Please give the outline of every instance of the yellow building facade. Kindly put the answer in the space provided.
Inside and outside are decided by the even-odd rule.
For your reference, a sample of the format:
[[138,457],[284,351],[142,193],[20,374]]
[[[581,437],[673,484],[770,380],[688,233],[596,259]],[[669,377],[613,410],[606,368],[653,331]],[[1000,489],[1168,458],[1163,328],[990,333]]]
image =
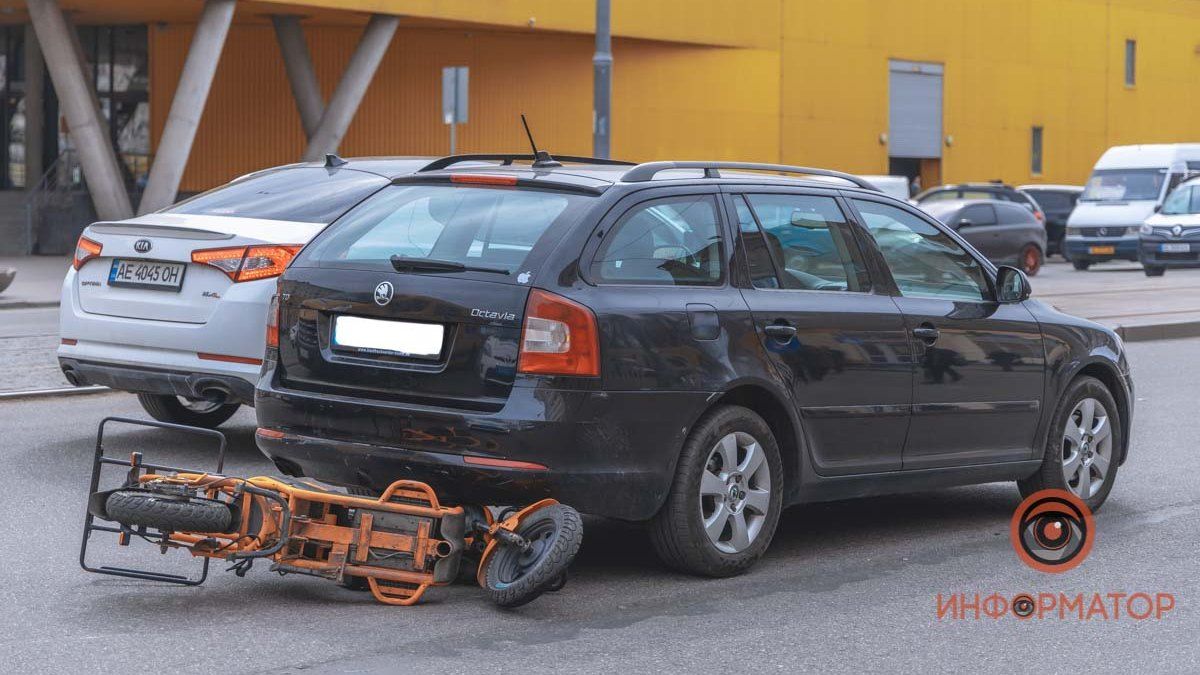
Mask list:
[[[889,173],[892,163],[890,63],[910,62],[938,67],[942,100],[938,152],[925,176],[948,181],[1001,179],[1010,182],[1082,183],[1100,152],[1111,145],[1144,142],[1200,141],[1200,1],[1175,0],[613,0],[613,157],[637,160],[668,158],[750,160],[819,166],[867,174]],[[557,153],[591,154],[594,2],[585,0],[246,0],[239,3],[179,190],[196,192],[265,166],[297,161],[307,143],[268,15],[278,13],[300,14],[320,84],[328,99],[350,57],[369,12],[402,15],[400,27],[339,149],[342,155],[438,155],[448,152],[448,132],[441,119],[441,68],[470,66],[470,121],[459,129],[459,152],[520,151],[527,147],[517,116],[526,113],[541,145]],[[148,35],[150,152],[161,136],[202,1],[60,0],[76,24],[144,24]],[[1041,172],[1034,171],[1032,128],[1041,127]],[[6,20],[21,21],[21,2],[1,0],[14,6]],[[1126,81],[1129,42],[1134,50],[1133,81]]]

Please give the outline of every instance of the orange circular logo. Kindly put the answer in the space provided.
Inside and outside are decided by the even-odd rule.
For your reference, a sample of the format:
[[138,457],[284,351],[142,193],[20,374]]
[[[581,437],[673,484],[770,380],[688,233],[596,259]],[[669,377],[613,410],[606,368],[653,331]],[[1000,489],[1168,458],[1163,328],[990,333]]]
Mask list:
[[1012,517],[1010,528],[1011,542],[1020,559],[1032,568],[1045,572],[1060,573],[1077,567],[1089,554],[1094,543],[1095,531],[1093,516],[1084,502],[1070,491],[1049,489],[1036,492],[1023,500]]

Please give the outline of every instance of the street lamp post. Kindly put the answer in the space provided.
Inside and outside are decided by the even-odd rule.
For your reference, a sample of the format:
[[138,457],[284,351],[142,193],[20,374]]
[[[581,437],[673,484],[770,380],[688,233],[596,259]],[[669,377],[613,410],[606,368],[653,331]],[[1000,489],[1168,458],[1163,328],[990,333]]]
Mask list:
[[593,156],[600,158],[610,158],[611,129],[610,129],[612,60],[610,19],[611,7],[610,0],[596,0],[596,50],[593,58],[594,80],[593,125]]

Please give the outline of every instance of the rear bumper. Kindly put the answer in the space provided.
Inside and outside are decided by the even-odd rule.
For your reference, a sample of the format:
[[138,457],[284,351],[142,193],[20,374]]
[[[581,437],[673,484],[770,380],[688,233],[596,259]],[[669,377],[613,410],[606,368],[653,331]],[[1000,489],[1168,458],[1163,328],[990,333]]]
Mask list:
[[[1139,247],[1139,259],[1143,264],[1158,267],[1200,267],[1200,241],[1142,240]],[[1164,253],[1160,251],[1160,244],[1171,243],[1177,244],[1182,243],[1189,244],[1190,251],[1185,253]]]
[[[1067,257],[1073,261],[1084,261],[1101,262],[1111,260],[1121,260],[1138,261],[1139,240],[1135,238],[1116,238],[1066,237],[1063,241],[1063,246]],[[1093,247],[1109,247],[1113,247],[1113,253],[1109,254],[1099,253],[1092,253]]]
[[[699,392],[612,392],[556,390],[516,387],[502,410],[496,413],[472,413],[407,404],[363,400],[275,388],[270,377],[263,377],[255,394],[259,426],[285,433],[281,439],[258,434],[258,446],[286,474],[307,476],[335,484],[383,489],[394,480],[405,478],[428,482],[448,503],[522,504],[550,496],[587,513],[631,520],[646,520],[657,512],[669,491],[676,461],[690,426],[705,408],[710,394]],[[546,469],[509,468],[468,464],[467,457],[536,463]]]
[[99,385],[123,391],[180,396],[199,399],[211,398],[216,394],[224,397],[225,402],[254,405],[254,384],[239,375],[174,371],[108,363],[100,363],[60,357],[59,363],[68,381],[77,386]]

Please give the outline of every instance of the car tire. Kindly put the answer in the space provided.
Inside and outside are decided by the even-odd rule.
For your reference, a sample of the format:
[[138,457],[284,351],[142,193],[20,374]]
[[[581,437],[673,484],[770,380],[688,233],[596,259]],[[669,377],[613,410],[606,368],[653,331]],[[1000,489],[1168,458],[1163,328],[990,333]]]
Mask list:
[[1035,276],[1041,268],[1044,261],[1041,249],[1036,244],[1027,244],[1022,250],[1018,259],[1022,270],[1027,276]]
[[[1093,512],[1097,511],[1109,495],[1117,475],[1124,434],[1117,404],[1106,386],[1097,379],[1085,376],[1072,382],[1059,402],[1050,426],[1041,467],[1033,475],[1017,482],[1023,497],[1045,489],[1067,490],[1079,496]],[[1085,470],[1087,474],[1087,495],[1082,490]],[[1099,487],[1094,485],[1099,475]],[[1075,464],[1078,468],[1073,470],[1070,464]],[[1087,429],[1080,433],[1086,423]]]
[[1091,264],[1091,261],[1085,260],[1076,260],[1072,259],[1071,262],[1075,270],[1080,271],[1087,271]]
[[1156,266],[1144,265],[1144,272],[1147,277],[1159,277],[1165,275],[1166,268],[1161,266]]
[[196,405],[203,402],[191,402],[176,396],[139,393],[137,396],[140,404],[149,415],[158,421],[213,429],[231,418],[240,406],[236,404],[222,404]]
[[727,577],[745,572],[764,554],[774,534],[782,509],[783,467],[777,442],[769,426],[757,413],[740,406],[720,406],[707,414],[695,425],[684,444],[666,502],[650,523],[649,532],[653,547],[664,563],[677,570],[702,576]]

